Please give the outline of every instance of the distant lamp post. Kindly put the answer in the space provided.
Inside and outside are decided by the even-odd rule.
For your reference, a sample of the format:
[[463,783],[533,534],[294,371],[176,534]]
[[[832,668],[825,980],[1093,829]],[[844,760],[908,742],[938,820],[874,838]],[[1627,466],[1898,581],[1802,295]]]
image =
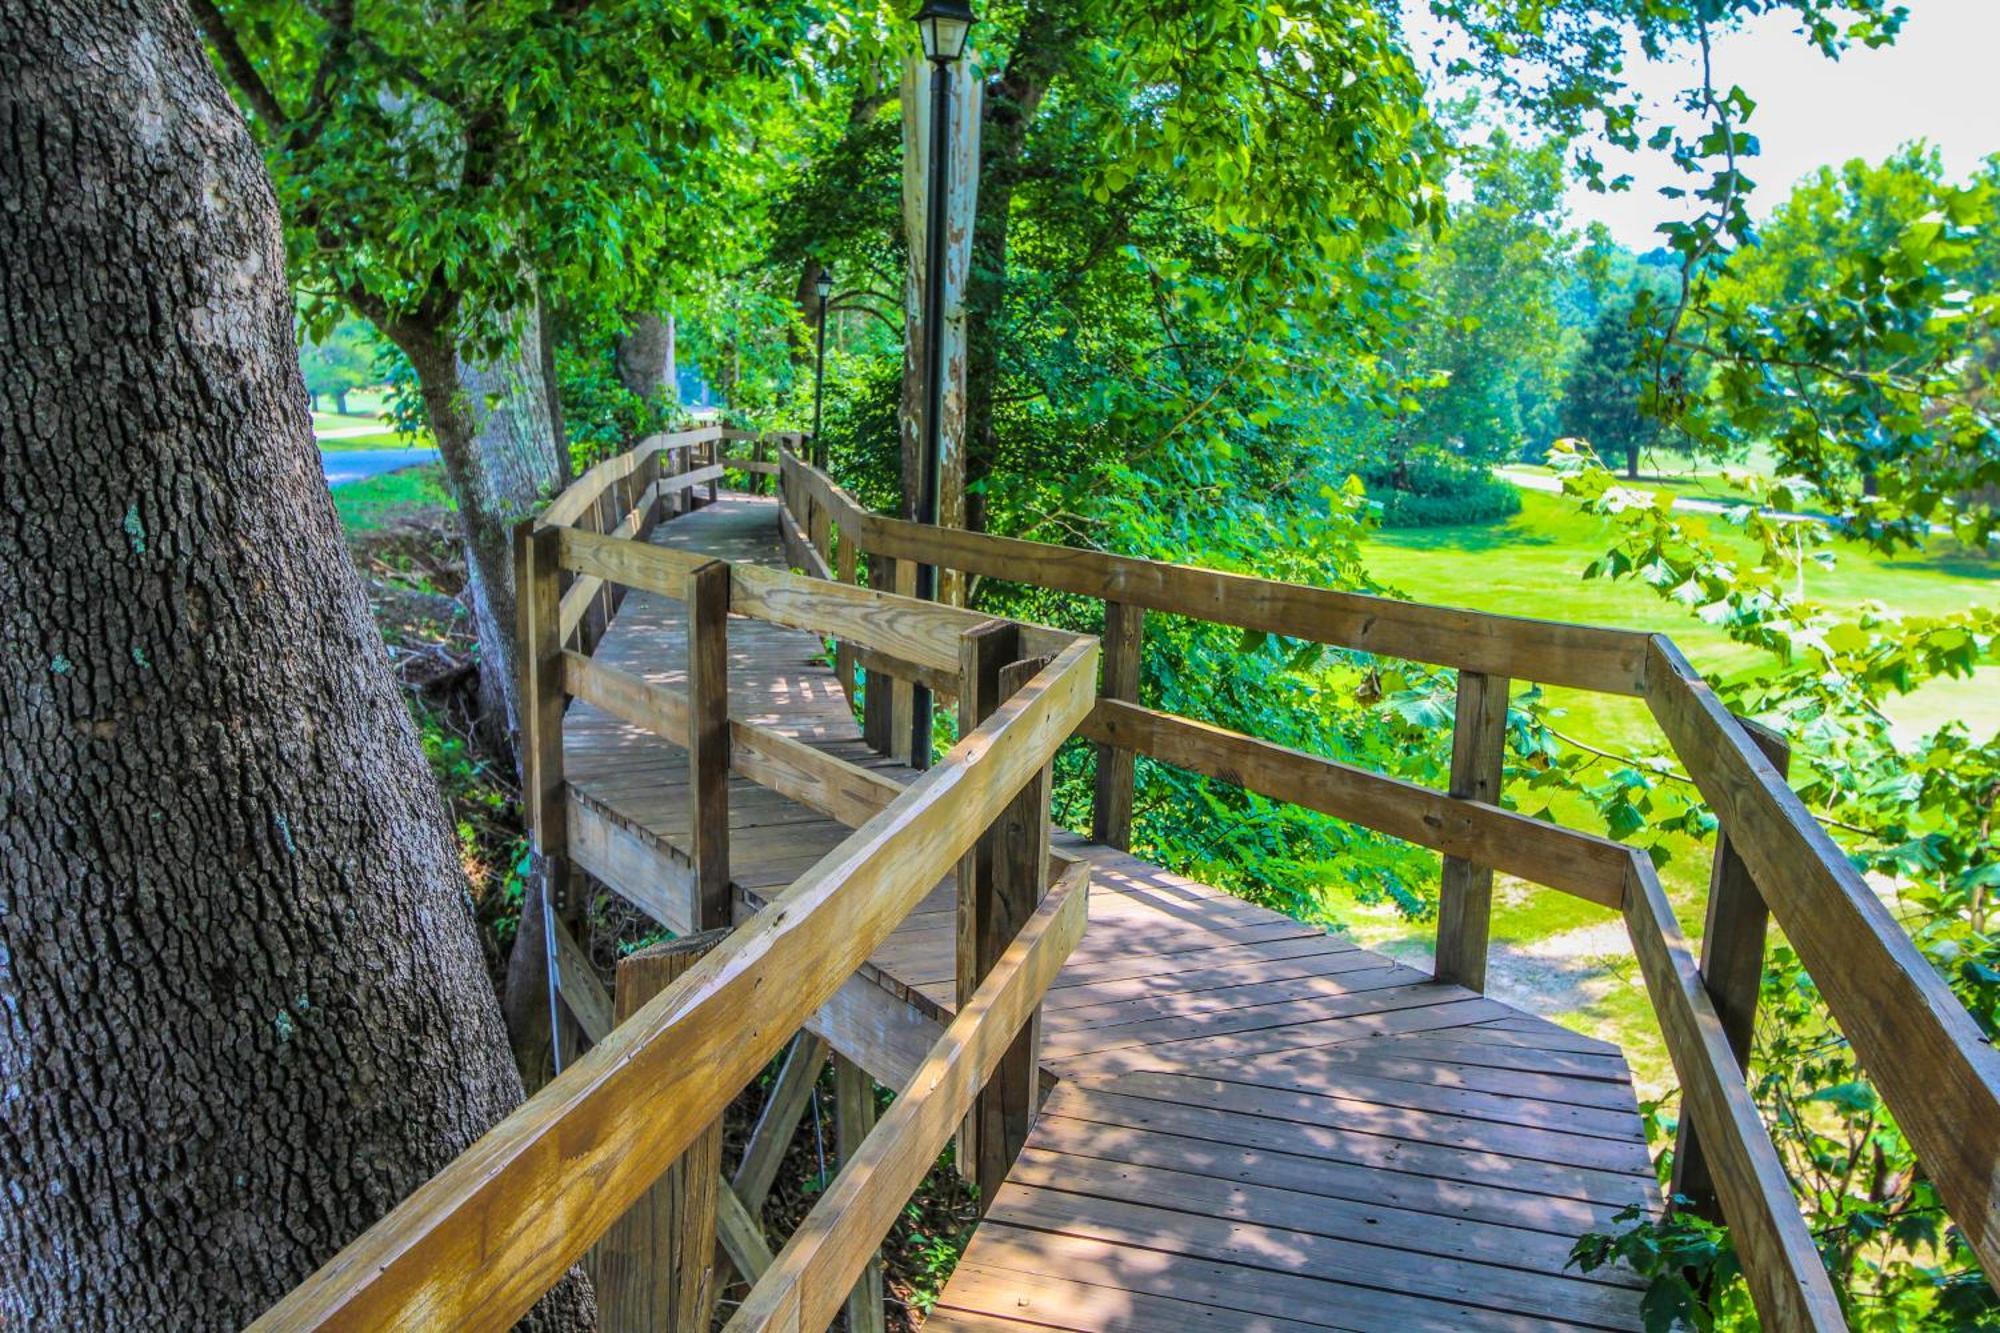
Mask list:
[[[932,63],[932,114],[927,212],[924,323],[925,399],[916,519],[934,526],[939,522],[939,508],[944,382],[943,341],[947,195],[950,187],[949,170],[951,93],[951,68],[963,55],[974,17],[969,3],[946,0],[926,0],[916,16],[926,57]],[[921,684],[913,690],[912,764],[919,769],[929,767],[932,745],[932,695]],[[937,567],[918,565],[915,595],[922,600],[936,600]]]
[[817,350],[812,438],[812,462],[815,467],[824,470],[827,465],[826,449],[821,432],[826,326],[828,303],[834,287],[834,279],[829,267],[822,265],[815,279],[815,288],[818,298],[817,327]]

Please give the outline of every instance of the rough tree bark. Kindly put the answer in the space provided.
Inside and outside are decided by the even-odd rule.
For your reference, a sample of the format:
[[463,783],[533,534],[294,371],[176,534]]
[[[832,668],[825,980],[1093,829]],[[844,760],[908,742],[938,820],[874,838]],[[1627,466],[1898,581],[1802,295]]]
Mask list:
[[489,742],[506,743],[519,734],[518,689],[511,528],[562,486],[568,471],[558,449],[550,402],[553,392],[541,371],[534,311],[521,319],[507,354],[484,362],[463,357],[451,328],[425,315],[378,318],[379,325],[412,362],[457,510],[467,557],[468,583],[481,659],[481,704]]
[[[0,424],[0,1183],[0,1322],[16,1328],[240,1327],[465,1147],[519,1099],[448,824],[393,681],[318,466],[298,367],[275,203],[256,152],[179,7],[134,0],[0,0]],[[595,1318],[587,1287],[574,1275],[537,1309],[542,1327],[587,1327]]]
[[671,408],[678,408],[675,317],[670,314],[647,313],[629,316],[628,331],[616,340],[616,367],[622,386],[630,392],[649,401],[662,400]]
[[[941,336],[944,382],[938,501],[940,526],[966,527],[967,330],[965,301],[975,212],[980,186],[982,87],[972,75],[975,61],[968,56],[951,65],[951,155],[945,213],[944,325]],[[922,423],[924,407],[924,301],[932,94],[931,66],[918,54],[905,63],[901,88],[904,145],[903,208],[908,265],[905,289],[905,328],[900,427],[905,517],[914,517],[920,486]],[[955,604],[964,603],[964,575],[944,569],[939,580],[939,600]]]
[[994,404],[1000,375],[999,352],[1004,336],[1004,302],[1012,199],[1025,165],[1029,130],[1045,94],[1075,55],[1080,42],[1079,18],[1070,5],[1031,4],[1004,67],[987,89],[983,105],[981,171],[970,245],[969,286],[966,295],[967,362],[965,368],[965,473],[971,492],[964,521],[975,532],[987,527],[982,483],[990,476],[999,454]]

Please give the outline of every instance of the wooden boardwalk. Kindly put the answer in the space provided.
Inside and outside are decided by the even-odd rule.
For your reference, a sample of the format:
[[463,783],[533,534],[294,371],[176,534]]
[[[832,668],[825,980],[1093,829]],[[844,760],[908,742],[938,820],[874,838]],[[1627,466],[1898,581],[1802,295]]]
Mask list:
[[[968,1248],[927,1326],[962,1330],[1639,1328],[1639,1284],[1626,1273],[1565,1270],[1572,1240],[1629,1205],[1658,1202],[1627,1068],[1617,1050],[1119,852],[1059,836],[1058,843],[1093,861],[1089,928],[1044,1005],[1043,1062],[1057,1080],[1029,1142]],[[866,748],[817,639],[760,622],[730,622],[732,711],[903,781],[912,774]],[[575,792],[619,827],[676,852],[688,845],[687,767],[682,750],[577,702],[565,725],[565,767]],[[847,836],[845,827],[738,777],[731,784],[731,869],[738,886],[755,896],[781,888]],[[953,1003],[955,905],[943,883],[872,958],[870,979],[938,1014]],[[684,685],[686,645],[681,603],[632,592],[595,655],[661,684]],[[729,496],[657,530],[659,544],[779,565],[775,501]]]

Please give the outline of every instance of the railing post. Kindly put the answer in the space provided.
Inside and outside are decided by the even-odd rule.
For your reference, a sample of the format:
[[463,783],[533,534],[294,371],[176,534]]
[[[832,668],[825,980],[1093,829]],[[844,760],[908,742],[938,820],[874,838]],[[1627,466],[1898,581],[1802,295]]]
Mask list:
[[[1129,850],[1132,825],[1136,754],[1132,750],[1099,743],[1097,747],[1092,829],[1092,841]],[[1107,600],[1102,648],[1102,682],[1098,697],[1137,703],[1145,608]]]
[[[1497,805],[1503,776],[1509,684],[1508,678],[1463,670],[1459,671],[1449,795]],[[1447,856],[1443,861],[1434,974],[1437,980],[1484,992],[1487,966],[1493,873],[1490,867]]]
[[[958,869],[956,995],[960,1007],[967,1003],[1039,904],[1048,882],[1050,777],[1047,769],[1026,785],[962,860]],[[1037,1103],[1039,1017],[1026,1024],[978,1098],[961,1131],[959,1169],[980,1187],[982,1209],[989,1205],[1026,1139]],[[1042,662],[1018,660],[1022,644],[1017,626],[995,620],[961,635],[958,724],[961,736],[969,733],[1039,670]]]
[[[718,1117],[660,1177],[646,1194],[615,1222],[585,1259],[596,1291],[601,1333],[707,1333],[717,1295],[717,1206],[722,1150],[722,1122]],[[619,960],[616,977],[614,1022],[623,1023],[691,967],[728,932],[710,931],[651,947]]]
[[[866,692],[863,705],[863,733],[866,744],[878,753],[886,756],[893,754],[894,738],[891,730],[893,721],[892,684],[889,677],[871,668],[865,682]],[[893,588],[895,560],[876,554],[871,554],[867,578],[868,586],[879,593],[889,591]]]
[[[836,1142],[840,1170],[845,1170],[876,1123],[875,1086],[864,1068],[836,1053],[834,1057]],[[885,1322],[883,1268],[879,1254],[870,1258],[861,1276],[846,1300],[847,1333],[883,1333]]]
[[730,568],[726,562],[710,561],[691,572],[687,579],[689,735],[690,784],[693,798],[691,841],[696,871],[695,919],[698,930],[724,927],[731,923],[729,813],[730,742],[727,620],[730,597]]
[[[725,452],[725,443],[718,430],[718,437],[708,442],[707,465],[713,467],[719,464]],[[707,484],[707,502],[714,505],[718,498],[718,481],[712,478]]]
[[[659,480],[663,486],[683,471],[684,448],[677,444],[664,447],[658,452],[659,466]],[[682,495],[677,491],[663,491],[660,500],[662,521],[671,521],[683,512]]]
[[[1718,827],[1699,963],[1704,983],[1739,1069],[1747,1070],[1762,979],[1769,911],[1751,874],[1726,832]],[[1712,1176],[1692,1121],[1684,1107],[1677,1130],[1671,1192],[1689,1199],[1688,1211],[1712,1221],[1723,1221]],[[1737,719],[1781,776],[1789,774],[1790,746],[1785,736],[1747,719]]]
[[533,520],[524,520],[514,528],[516,591],[519,654],[520,744],[524,777],[523,804],[537,867],[523,902],[521,923],[542,972],[547,996],[550,1046],[548,1067],[523,1067],[523,1079],[531,1093],[580,1052],[582,1031],[561,1000],[556,917],[574,917],[568,859],[568,814],[562,735],[566,697],[561,684],[559,532],[553,528],[537,530]]
[[[836,552],[836,579],[843,585],[857,584],[858,551],[855,535],[849,526],[839,530]],[[857,685],[854,646],[846,640],[836,640],[836,675],[851,708]]]

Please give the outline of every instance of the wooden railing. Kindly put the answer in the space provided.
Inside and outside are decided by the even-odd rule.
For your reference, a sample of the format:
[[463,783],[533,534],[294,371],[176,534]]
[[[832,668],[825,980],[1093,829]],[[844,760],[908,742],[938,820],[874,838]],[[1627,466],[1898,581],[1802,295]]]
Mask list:
[[[1100,700],[1076,731],[1097,744],[1094,838],[1123,847],[1130,838],[1135,755],[1140,754],[1434,849],[1444,855],[1437,947],[1437,976],[1479,990],[1484,984],[1493,872],[1505,873],[1621,911],[1684,1096],[1675,1190],[1729,1223],[1758,1311],[1769,1328],[1841,1328],[1841,1311],[1744,1076],[1769,915],[1783,928],[1990,1277],[2000,1281],[2000,1055],[1783,779],[1783,742],[1729,714],[1665,636],[1428,606],[1098,552],[927,526],[872,513],[781,442],[781,535],[794,568],[839,582],[884,589],[909,587],[916,562],[1103,601],[1105,632]],[[1149,610],[1456,669],[1459,682],[1449,790],[1442,792],[1152,709],[1138,703],[1140,647]],[[1508,689],[1519,680],[1643,698],[1721,824],[1700,964],[1695,960],[1647,855],[1499,807]],[[868,737],[886,750],[905,739],[909,686],[949,691],[954,682],[879,644],[841,643],[836,665],[851,699],[860,685]]]
[[[824,1327],[857,1287],[884,1235],[955,1129],[969,1124],[990,1187],[991,1165],[1017,1152],[1035,1105],[1034,1013],[1085,925],[1087,868],[1047,851],[1048,765],[1094,704],[1098,641],[753,566],[705,559],[639,541],[668,506],[690,503],[727,468],[718,447],[740,434],[713,427],[654,440],[594,468],[516,535],[523,640],[526,801],[541,868],[555,892],[549,960],[567,1015],[595,1043],[520,1107],[267,1313],[258,1328],[507,1328],[582,1259],[598,1267],[600,1301],[682,1300],[683,1327],[706,1327],[715,1236],[756,1283],[731,1329]],[[898,1057],[856,1040],[857,1060],[883,1059],[879,1070],[841,1065],[843,1099],[873,1118],[872,1071],[898,1090],[893,1109],[854,1143],[839,1174],[780,1254],[770,1255],[737,1191],[772,1156],[754,1140],[735,1183],[715,1180],[717,1118],[802,1028],[861,1023],[836,1013],[867,959],[937,883],[957,868],[969,926],[961,950],[962,999],[949,1025]],[[840,639],[932,672],[984,705],[949,754],[906,787],[729,713],[727,644],[731,617],[756,619]],[[584,845],[588,801],[564,779],[563,716],[574,698],[687,749],[694,819],[689,845],[652,853],[643,873],[622,873],[615,852]],[[743,895],[729,880],[728,781],[734,771],[854,827],[853,834],[767,903]],[[690,942],[678,959],[639,959],[652,978],[636,991],[622,965],[615,1007],[577,948],[571,855],[609,886],[635,885],[634,902]],[[673,691],[592,657],[616,589],[634,589],[685,603],[688,629],[687,689]],[[616,1280],[620,1231],[642,1230],[661,1189],[673,1191],[687,1272],[652,1283]],[[825,1049],[813,1035],[789,1079],[809,1088]],[[657,1312],[626,1307],[606,1327],[654,1326]]]

